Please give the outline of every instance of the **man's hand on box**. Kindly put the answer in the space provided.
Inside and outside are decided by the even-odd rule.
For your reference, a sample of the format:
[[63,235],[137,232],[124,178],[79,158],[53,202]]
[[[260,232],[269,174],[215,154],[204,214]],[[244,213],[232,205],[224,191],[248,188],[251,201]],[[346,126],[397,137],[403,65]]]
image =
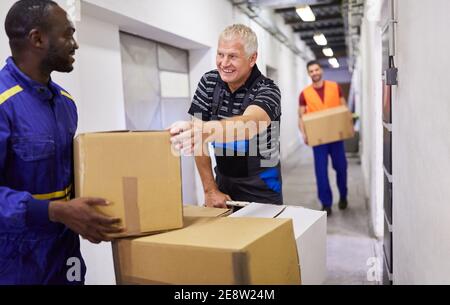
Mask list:
[[223,193],[218,190],[214,190],[206,192],[205,193],[205,206],[207,207],[222,208],[228,208],[226,204],[227,201],[232,201],[232,200],[229,195],[227,195]]
[[105,216],[95,210],[94,206],[103,206],[109,204],[104,199],[94,198],[79,198],[66,202],[51,202],[49,206],[49,217],[51,221],[65,224],[69,228],[91,242],[97,244],[103,241],[111,241],[111,238],[106,235],[110,234],[116,234],[124,231],[124,229],[117,226],[120,222],[120,218],[113,218]]

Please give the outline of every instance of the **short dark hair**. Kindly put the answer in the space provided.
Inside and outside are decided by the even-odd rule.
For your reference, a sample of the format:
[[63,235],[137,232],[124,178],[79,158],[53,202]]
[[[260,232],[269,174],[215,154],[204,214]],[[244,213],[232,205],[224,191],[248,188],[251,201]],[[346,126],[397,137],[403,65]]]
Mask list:
[[321,68],[322,68],[321,63],[320,65],[319,61],[315,60],[313,60],[307,63],[307,70],[308,70],[310,66],[317,65]]
[[19,47],[19,46],[28,35],[33,28],[39,28],[44,31],[48,31],[50,27],[48,20],[49,12],[49,8],[53,6],[59,6],[56,2],[49,0],[18,0],[10,9],[5,20],[5,30],[10,42],[11,49]]

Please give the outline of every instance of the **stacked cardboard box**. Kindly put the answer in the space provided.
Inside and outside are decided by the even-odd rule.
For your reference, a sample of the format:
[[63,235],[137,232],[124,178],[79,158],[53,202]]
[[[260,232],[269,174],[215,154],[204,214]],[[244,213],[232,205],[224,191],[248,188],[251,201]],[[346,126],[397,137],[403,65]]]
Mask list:
[[104,198],[112,203],[107,206],[96,207],[100,212],[108,216],[121,218],[126,231],[113,237],[141,235],[183,227],[180,158],[173,155],[170,148],[170,137],[168,132],[110,132],[108,133],[95,133],[78,135],[74,143],[76,197],[95,197]]
[[117,283],[128,284],[297,284],[301,284],[299,263],[292,219],[236,218],[221,217],[229,214],[230,210],[189,206],[184,208],[184,220],[181,193],[180,159],[172,154],[170,147],[169,134],[165,132],[112,132],[79,135],[75,141],[75,166],[76,196],[81,197],[100,197],[110,201],[111,205],[98,208],[101,213],[122,219],[126,232],[115,237],[122,237],[113,241],[113,252]]

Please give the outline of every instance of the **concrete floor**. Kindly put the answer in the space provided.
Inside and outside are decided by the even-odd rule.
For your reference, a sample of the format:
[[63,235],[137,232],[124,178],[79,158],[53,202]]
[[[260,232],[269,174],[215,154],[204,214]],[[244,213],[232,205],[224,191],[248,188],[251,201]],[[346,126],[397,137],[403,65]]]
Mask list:
[[[349,198],[349,206],[347,210],[341,212],[337,206],[339,196],[335,179],[335,172],[329,166],[329,176],[334,198],[333,213],[328,219],[327,228],[327,265],[328,275],[325,284],[330,285],[372,285],[378,282],[369,281],[367,275],[379,244],[370,232],[369,225],[369,213],[366,203],[363,178],[358,158],[349,158],[348,180]],[[314,172],[312,150],[303,145],[298,154],[283,164],[283,190],[285,204],[302,206],[307,208],[319,210],[321,205],[317,197],[317,191]]]

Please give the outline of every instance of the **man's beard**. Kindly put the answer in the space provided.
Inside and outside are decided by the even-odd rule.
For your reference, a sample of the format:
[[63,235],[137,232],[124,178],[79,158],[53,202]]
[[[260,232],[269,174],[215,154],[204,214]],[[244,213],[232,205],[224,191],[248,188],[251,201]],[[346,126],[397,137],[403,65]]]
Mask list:
[[46,71],[50,73],[54,71],[63,72],[70,72],[74,69],[72,65],[69,61],[69,57],[64,58],[61,54],[62,52],[55,47],[54,44],[50,44],[48,52],[46,56],[43,60],[41,64],[41,68],[45,71]]
[[320,75],[321,76],[316,76],[312,78],[313,82],[315,82],[316,83],[321,81],[322,80],[322,76]]

